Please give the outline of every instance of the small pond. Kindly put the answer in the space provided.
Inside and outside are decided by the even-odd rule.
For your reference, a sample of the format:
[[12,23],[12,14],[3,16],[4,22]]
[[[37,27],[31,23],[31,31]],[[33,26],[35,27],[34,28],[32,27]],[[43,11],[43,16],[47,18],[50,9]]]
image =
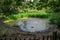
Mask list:
[[19,21],[18,22],[19,28],[23,31],[33,32],[37,32],[40,31],[40,32],[48,29],[49,27],[49,23],[48,19],[36,18],[29,18],[27,19],[23,19]]

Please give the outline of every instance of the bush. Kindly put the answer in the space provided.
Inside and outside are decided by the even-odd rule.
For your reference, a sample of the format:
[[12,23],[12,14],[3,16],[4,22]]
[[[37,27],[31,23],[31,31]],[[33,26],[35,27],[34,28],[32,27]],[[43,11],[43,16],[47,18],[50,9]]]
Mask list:
[[52,16],[50,20],[50,23],[53,24],[57,25],[59,29],[60,27],[60,15],[54,14],[56,16]]

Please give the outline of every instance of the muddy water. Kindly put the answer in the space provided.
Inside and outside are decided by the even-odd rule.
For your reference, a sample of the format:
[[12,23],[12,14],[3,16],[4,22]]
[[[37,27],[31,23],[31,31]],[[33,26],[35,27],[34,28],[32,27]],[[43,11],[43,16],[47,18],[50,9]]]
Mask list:
[[27,18],[29,19],[24,19],[19,21],[18,24],[20,29],[24,31],[35,32],[41,31],[40,32],[48,29],[49,28],[48,25],[48,21],[49,23],[48,19],[44,19],[36,18]]

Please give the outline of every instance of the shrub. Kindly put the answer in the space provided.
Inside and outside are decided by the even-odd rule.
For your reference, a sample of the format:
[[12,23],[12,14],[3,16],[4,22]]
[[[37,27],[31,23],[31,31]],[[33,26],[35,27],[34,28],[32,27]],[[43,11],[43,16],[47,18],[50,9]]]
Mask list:
[[54,24],[58,26],[59,29],[60,27],[60,16],[56,14],[53,14],[56,16],[52,16],[50,20],[50,23],[53,24]]

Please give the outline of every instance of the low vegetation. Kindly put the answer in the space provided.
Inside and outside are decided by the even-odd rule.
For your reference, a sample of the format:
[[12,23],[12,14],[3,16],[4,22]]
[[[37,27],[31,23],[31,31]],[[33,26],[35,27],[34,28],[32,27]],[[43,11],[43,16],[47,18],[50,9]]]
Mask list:
[[45,13],[41,12],[30,12],[32,13],[28,12],[24,12],[26,13],[20,13],[8,16],[6,17],[8,20],[12,19],[10,20],[15,20],[26,17],[30,17],[41,18],[48,18],[48,13],[44,12]]
[[50,19],[50,23],[53,24],[57,25],[59,29],[60,27],[60,15],[59,17],[60,14],[53,14]]

